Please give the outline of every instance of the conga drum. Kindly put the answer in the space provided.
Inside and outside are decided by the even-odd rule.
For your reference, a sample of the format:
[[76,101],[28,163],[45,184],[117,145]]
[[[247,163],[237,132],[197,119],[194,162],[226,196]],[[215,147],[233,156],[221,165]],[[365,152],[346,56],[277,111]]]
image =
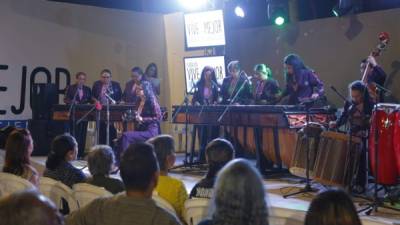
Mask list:
[[308,165],[310,177],[312,176],[316,157],[318,149],[319,138],[321,133],[324,129],[322,125],[318,123],[310,123],[298,131],[298,136],[295,151],[292,158],[290,165],[289,170],[292,174],[301,177],[306,177],[307,163],[307,153],[309,153],[309,163]]
[[[399,139],[395,139],[395,126],[399,119],[396,120],[396,116],[398,119],[398,115],[399,105],[382,103],[377,105],[373,112],[369,138],[369,155],[371,170],[374,176],[377,176],[377,183],[385,185],[392,185],[396,184],[399,171],[396,161],[395,144],[399,145]],[[377,153],[377,159],[375,158]]]
[[349,149],[350,136],[342,133],[329,131],[325,131],[321,133],[314,170],[314,180],[322,184],[345,187],[349,187],[358,165],[361,151],[361,139],[353,136],[351,146]]
[[395,115],[394,118],[395,118],[394,122],[393,126],[394,125],[393,143],[395,155],[396,160],[397,164],[397,172],[399,176],[400,174],[400,105],[398,105],[398,109],[395,111]]

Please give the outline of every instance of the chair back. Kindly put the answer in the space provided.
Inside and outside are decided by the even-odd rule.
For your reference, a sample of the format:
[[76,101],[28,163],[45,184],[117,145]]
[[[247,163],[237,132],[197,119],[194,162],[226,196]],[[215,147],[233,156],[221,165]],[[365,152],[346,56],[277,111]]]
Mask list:
[[71,212],[78,209],[78,205],[73,193],[73,190],[66,185],[59,181],[46,177],[41,177],[39,183],[39,188],[41,192],[55,203],[58,209],[63,210],[64,210],[63,200],[67,202],[68,204],[69,212]]
[[185,220],[188,225],[196,225],[201,221],[207,217],[208,213],[209,204],[210,200],[206,198],[194,198],[186,200],[185,205]]
[[80,208],[86,205],[95,199],[101,197],[106,197],[113,196],[112,193],[111,193],[104,188],[89,184],[85,183],[78,183],[73,186],[74,196],[77,201]]
[[155,201],[156,205],[164,209],[170,213],[176,216],[177,216],[176,212],[172,205],[167,201],[165,199],[154,193],[153,192],[152,199]]
[[2,197],[7,196],[15,192],[16,192],[28,189],[35,189],[36,187],[29,181],[19,176],[9,173],[4,172],[0,172],[0,196]]

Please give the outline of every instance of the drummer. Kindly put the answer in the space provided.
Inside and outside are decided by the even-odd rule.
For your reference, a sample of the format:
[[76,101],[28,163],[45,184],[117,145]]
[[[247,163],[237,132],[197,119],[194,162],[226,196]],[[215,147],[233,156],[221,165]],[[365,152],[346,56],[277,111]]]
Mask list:
[[349,90],[350,100],[346,100],[344,104],[344,110],[338,120],[329,123],[330,128],[338,128],[342,126],[342,125],[346,125],[346,131],[352,135],[360,137],[362,140],[362,147],[360,157],[360,161],[356,180],[354,183],[353,191],[357,193],[361,193],[365,191],[366,179],[367,164],[366,159],[366,143],[369,126],[369,121],[372,113],[373,105],[365,85],[360,81],[353,81],[349,86]]

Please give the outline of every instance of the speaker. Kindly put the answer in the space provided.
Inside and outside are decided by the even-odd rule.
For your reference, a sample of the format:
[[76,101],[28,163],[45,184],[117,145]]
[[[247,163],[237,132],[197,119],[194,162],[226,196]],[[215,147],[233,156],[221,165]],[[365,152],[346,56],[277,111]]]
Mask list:
[[64,122],[48,120],[28,120],[28,128],[31,133],[32,138],[34,143],[34,148],[32,154],[34,156],[47,156],[51,149],[51,143],[54,138],[58,135],[65,133],[66,123]]
[[49,83],[36,83],[32,85],[31,93],[32,113],[32,118],[35,120],[46,120],[51,119],[52,113],[52,108],[54,104],[58,104],[58,99],[57,88],[55,84]]

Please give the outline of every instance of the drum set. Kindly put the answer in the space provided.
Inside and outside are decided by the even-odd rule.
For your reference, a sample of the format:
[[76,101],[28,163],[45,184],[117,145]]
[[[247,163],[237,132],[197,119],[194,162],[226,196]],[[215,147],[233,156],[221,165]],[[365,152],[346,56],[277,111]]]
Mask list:
[[316,123],[308,123],[299,131],[295,151],[288,169],[293,175],[305,178],[308,171],[310,179],[325,185],[334,186],[338,186],[348,190],[354,185],[355,177],[358,172],[361,156],[363,149],[368,149],[368,168],[369,174],[375,177],[376,184],[387,186],[388,185],[397,185],[400,174],[400,105],[394,104],[381,103],[376,105],[371,116],[369,134],[363,144],[362,138],[345,133],[325,130],[323,125]]

